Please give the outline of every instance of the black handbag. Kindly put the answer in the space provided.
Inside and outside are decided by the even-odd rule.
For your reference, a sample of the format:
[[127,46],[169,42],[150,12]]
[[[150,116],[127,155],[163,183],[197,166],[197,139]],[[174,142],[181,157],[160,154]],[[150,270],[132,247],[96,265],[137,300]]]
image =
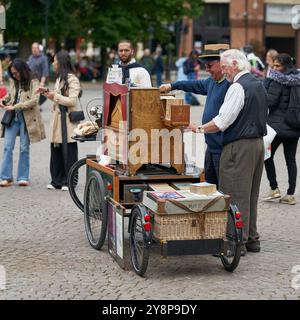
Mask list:
[[[80,98],[82,94],[81,90],[78,97],[79,103],[80,101],[80,106],[82,110],[80,111],[78,111],[68,112],[69,120],[73,123],[79,122],[85,119],[85,117],[82,106]],[[63,92],[63,88],[61,91],[62,95],[64,95]],[[68,108],[64,107],[66,111],[68,110],[66,109]]]
[[10,127],[15,116],[15,111],[13,110],[6,110],[1,121],[1,123],[3,126]]
[[74,111],[69,113],[69,117],[70,121],[74,123],[75,122],[79,122],[85,119],[85,116],[83,111]]

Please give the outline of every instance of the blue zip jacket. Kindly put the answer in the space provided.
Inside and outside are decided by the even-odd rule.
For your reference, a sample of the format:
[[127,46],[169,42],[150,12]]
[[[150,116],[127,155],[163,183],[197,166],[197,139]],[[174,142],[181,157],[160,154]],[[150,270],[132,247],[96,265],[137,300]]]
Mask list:
[[[210,77],[204,80],[184,81],[180,81],[172,83],[171,86],[172,90],[182,90],[188,92],[192,92],[196,94],[206,95],[207,97],[203,114],[202,119],[202,123],[204,124],[212,120],[216,116],[218,115],[220,107],[223,103],[225,95],[230,85],[230,83],[225,79],[220,82],[217,82]],[[210,134],[205,134],[205,139],[207,146],[209,152],[216,153],[221,153],[223,145],[223,133],[221,132]]]

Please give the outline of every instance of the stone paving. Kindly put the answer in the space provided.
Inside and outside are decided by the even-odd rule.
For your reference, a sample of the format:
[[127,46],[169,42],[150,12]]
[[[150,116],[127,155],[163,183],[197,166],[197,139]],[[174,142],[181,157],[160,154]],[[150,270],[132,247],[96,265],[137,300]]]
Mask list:
[[[4,290],[0,272],[0,299],[168,299],[300,299],[300,216],[300,205],[299,186],[296,191],[296,206],[283,205],[276,201],[272,203],[265,203],[260,199],[268,190],[266,175],[263,175],[259,204],[259,217],[258,224],[261,237],[262,251],[256,254],[249,253],[241,259],[239,266],[234,273],[229,273],[224,270],[220,260],[209,255],[161,258],[156,247],[151,249],[149,265],[145,277],[141,278],[131,270],[123,271],[107,252],[107,243],[100,252],[92,249],[86,239],[82,213],[76,208],[67,192],[46,190],[46,185],[49,181],[49,159],[50,155],[49,140],[31,146],[31,186],[27,188],[14,187],[0,189],[0,264],[6,269],[6,281]],[[287,187],[286,168],[281,147],[276,156],[279,184],[283,194]],[[101,96],[101,89],[95,86],[84,91],[83,104],[97,96]],[[80,156],[94,152],[96,145],[92,143],[79,144]],[[42,113],[47,130],[49,126],[50,110],[50,103],[46,102]],[[199,120],[204,107],[192,107],[192,118]],[[0,139],[0,156],[2,156],[3,139]],[[296,162],[300,165],[299,150]],[[19,153],[15,152],[15,161]]]

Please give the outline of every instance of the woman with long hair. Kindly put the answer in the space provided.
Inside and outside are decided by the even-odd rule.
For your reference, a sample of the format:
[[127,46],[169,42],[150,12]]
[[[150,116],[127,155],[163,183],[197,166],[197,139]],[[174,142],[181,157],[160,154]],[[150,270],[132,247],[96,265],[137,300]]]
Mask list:
[[[271,145],[271,157],[265,161],[265,166],[267,175],[271,189],[269,193],[263,200],[267,201],[280,198],[280,202],[283,203],[293,205],[297,203],[294,196],[296,185],[297,172],[296,159],[296,154],[298,142],[300,135],[300,129],[292,127],[285,121],[286,111],[291,107],[295,107],[297,102],[291,99],[291,94],[292,90],[300,90],[300,73],[295,67],[295,60],[289,55],[284,53],[276,56],[274,59],[273,69],[270,70],[269,78],[265,79],[265,84],[268,95],[268,109],[269,107],[268,123],[277,133]],[[274,155],[280,144],[282,144],[288,173],[288,183],[289,187],[285,196],[281,197],[280,191],[278,187],[274,162]]]
[[11,122],[2,125],[2,135],[5,139],[4,144],[3,158],[0,170],[0,186],[7,187],[13,185],[13,152],[17,135],[20,134],[20,150],[17,175],[17,184],[20,186],[29,186],[30,150],[30,143],[37,142],[45,138],[44,126],[41,117],[40,110],[38,104],[38,99],[39,95],[36,93],[39,83],[24,60],[20,59],[14,59],[8,69],[9,74],[11,78],[10,85],[10,89],[8,95],[1,100],[0,107],[11,113]]
[[48,88],[40,87],[38,91],[54,102],[50,127],[51,156],[50,165],[51,183],[47,185],[47,188],[51,190],[60,189],[64,191],[68,191],[67,182],[67,178],[69,169],[78,158],[77,142],[72,139],[73,131],[79,123],[70,121],[69,114],[74,111],[76,111],[77,100],[80,93],[80,83],[73,68],[69,54],[65,51],[59,51],[54,57],[53,67],[57,77],[54,89],[50,91]]

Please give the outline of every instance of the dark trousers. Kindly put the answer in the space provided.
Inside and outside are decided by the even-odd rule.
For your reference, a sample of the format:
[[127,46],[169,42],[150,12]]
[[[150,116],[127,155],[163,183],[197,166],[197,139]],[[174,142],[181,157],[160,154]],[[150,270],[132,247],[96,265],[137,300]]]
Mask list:
[[271,157],[265,161],[265,167],[270,186],[272,190],[277,189],[278,185],[276,178],[276,172],[274,162],[274,155],[280,144],[282,143],[283,147],[286,164],[288,172],[288,179],[289,187],[286,194],[293,195],[295,191],[297,174],[296,156],[297,146],[299,138],[283,138],[276,136],[275,137],[271,145]]
[[260,185],[264,162],[264,149],[263,138],[257,138],[253,139],[242,139],[226,144],[223,148],[220,161],[220,174],[219,176],[220,190],[226,194],[231,195],[231,202],[237,205],[238,208],[241,213],[244,226],[243,229],[243,242],[253,242],[259,239],[259,235],[257,231],[257,207]]
[[221,153],[213,153],[209,151],[208,152],[208,148],[205,153],[205,161],[204,165],[205,175],[205,180],[209,183],[216,184],[218,189],[219,179],[219,167],[220,163]]
[[54,147],[54,143],[51,143],[51,152],[50,167],[51,179],[51,183],[54,187],[59,189],[63,186],[67,186],[67,181],[68,173],[70,168],[78,159],[78,153],[77,142],[67,144],[68,150],[67,169],[65,166],[63,155],[62,144],[59,144]]

